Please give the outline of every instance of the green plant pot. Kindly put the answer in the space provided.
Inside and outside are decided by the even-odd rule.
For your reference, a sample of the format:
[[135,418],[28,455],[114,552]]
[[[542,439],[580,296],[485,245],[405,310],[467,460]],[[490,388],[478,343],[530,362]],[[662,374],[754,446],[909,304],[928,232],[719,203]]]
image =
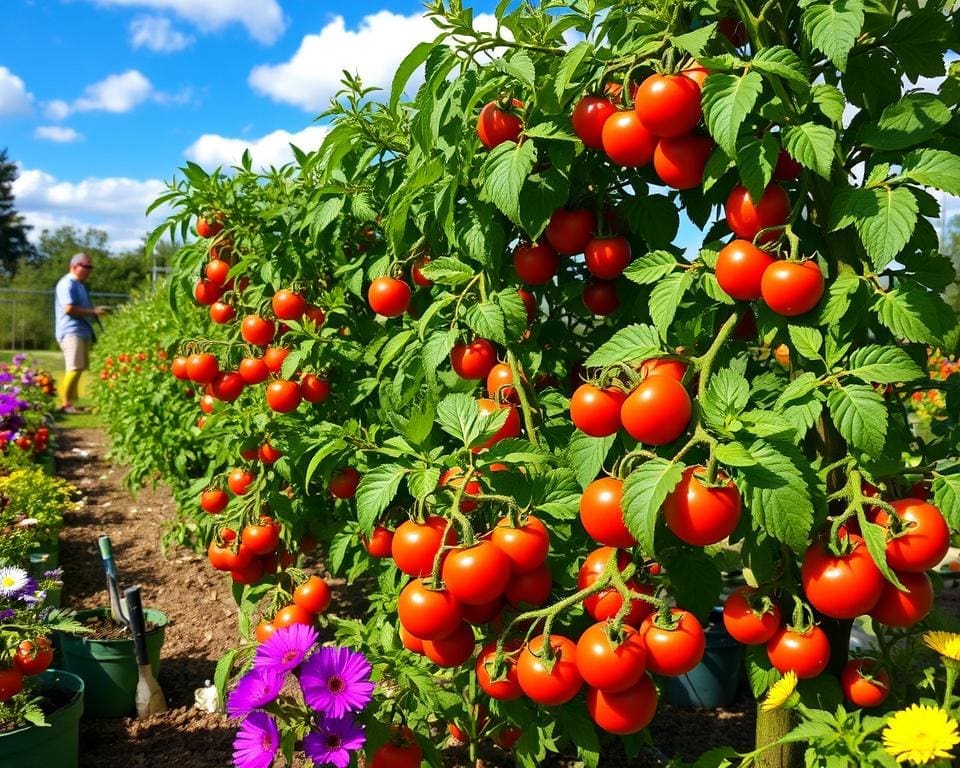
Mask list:
[[[132,639],[112,640],[95,640],[84,636],[59,633],[61,663],[63,668],[81,677],[86,685],[85,715],[95,718],[109,718],[135,715],[135,696],[138,679],[138,668]],[[145,612],[146,623],[155,625],[147,633],[146,640],[149,659],[155,678],[159,672],[160,654],[168,618],[162,611],[147,608]],[[103,618],[110,615],[109,607],[76,612],[80,622],[95,616]]]
[[76,768],[79,764],[79,721],[84,709],[84,681],[78,676],[65,671],[50,669],[40,675],[38,681],[42,689],[58,689],[68,694],[71,698],[66,704],[47,716],[48,727],[29,726],[0,734],[0,764],[6,768]]

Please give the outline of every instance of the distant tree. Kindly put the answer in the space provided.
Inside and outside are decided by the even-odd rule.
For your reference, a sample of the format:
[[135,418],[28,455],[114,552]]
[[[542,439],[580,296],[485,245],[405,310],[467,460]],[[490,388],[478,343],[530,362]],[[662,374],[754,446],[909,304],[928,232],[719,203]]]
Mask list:
[[[946,254],[950,256],[956,268],[960,269],[960,215],[952,217],[949,222],[944,246]],[[944,296],[948,303],[960,314],[960,283],[954,282],[945,289]]]
[[27,238],[27,233],[31,228],[15,210],[12,186],[18,175],[16,165],[9,160],[6,147],[0,153],[0,270],[11,276],[15,273],[20,263],[29,261],[36,256],[36,251]]

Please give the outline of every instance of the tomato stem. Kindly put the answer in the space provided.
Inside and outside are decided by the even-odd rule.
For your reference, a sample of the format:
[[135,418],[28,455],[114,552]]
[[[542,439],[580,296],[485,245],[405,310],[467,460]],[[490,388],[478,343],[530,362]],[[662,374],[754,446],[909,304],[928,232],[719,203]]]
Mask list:
[[508,347],[507,352],[507,362],[510,368],[512,377],[514,381],[514,387],[519,399],[521,412],[524,420],[524,424],[529,442],[534,446],[538,446],[538,439],[533,414],[533,409],[527,391],[528,382],[521,375],[521,367],[512,349]]

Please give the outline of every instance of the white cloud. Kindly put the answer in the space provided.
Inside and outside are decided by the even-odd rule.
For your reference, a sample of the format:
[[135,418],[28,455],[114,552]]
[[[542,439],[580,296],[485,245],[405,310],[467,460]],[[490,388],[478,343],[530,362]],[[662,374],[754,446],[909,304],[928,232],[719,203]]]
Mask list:
[[108,233],[111,248],[117,252],[138,247],[146,233],[161,222],[170,211],[163,209],[155,211],[148,218],[144,213],[149,204],[167,188],[162,180],[138,180],[120,177],[110,178],[89,178],[77,183],[59,181],[52,175],[41,170],[21,170],[13,186],[18,211],[33,228],[30,234],[33,238],[39,237],[40,230],[72,225],[81,229],[92,227],[104,230]]
[[311,151],[320,146],[330,128],[323,126],[310,126],[297,133],[293,133],[283,130],[277,130],[257,139],[251,140],[225,137],[214,134],[204,134],[185,150],[184,156],[208,170],[221,166],[225,168],[239,164],[244,151],[249,149],[255,168],[265,169],[272,166],[278,167],[291,161],[294,157],[288,145],[292,144],[305,151]]
[[286,28],[282,10],[277,0],[91,0],[98,5],[146,8],[156,11],[171,13],[193,24],[203,32],[216,31],[234,22],[244,26],[251,37],[261,43],[268,44],[277,40]]
[[5,67],[0,66],[0,117],[11,116],[21,114],[28,114],[32,112],[34,96],[27,92],[24,81]]
[[[356,29],[347,29],[343,16],[336,16],[317,34],[304,35],[299,48],[290,60],[282,64],[256,66],[251,72],[247,81],[254,90],[276,101],[291,104],[310,112],[318,112],[326,108],[334,94],[339,90],[343,70],[359,74],[365,84],[388,89],[398,65],[417,43],[436,38],[438,28],[422,14],[404,16],[383,10],[363,18]],[[420,84],[415,80],[407,85],[411,92]]]
[[38,139],[46,140],[58,143],[69,143],[81,140],[83,136],[72,128],[59,126],[38,126],[34,131],[33,136]]
[[130,25],[130,43],[136,49],[143,47],[156,52],[176,52],[189,46],[194,39],[173,28],[171,21],[167,17],[145,16],[133,20]]
[[165,97],[155,93],[151,82],[139,71],[132,69],[120,74],[111,75],[100,81],[86,87],[82,95],[71,103],[59,99],[48,102],[45,108],[46,115],[52,119],[59,120],[77,112],[104,111],[114,113],[126,113],[152,97],[159,100]]

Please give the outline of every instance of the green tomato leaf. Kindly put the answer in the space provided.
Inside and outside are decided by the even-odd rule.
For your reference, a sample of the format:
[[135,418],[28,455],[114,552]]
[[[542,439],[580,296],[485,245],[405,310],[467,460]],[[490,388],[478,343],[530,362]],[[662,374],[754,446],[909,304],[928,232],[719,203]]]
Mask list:
[[616,435],[598,438],[591,437],[577,429],[571,437],[566,447],[565,452],[569,466],[573,468],[580,486],[585,489],[596,477],[602,469],[610,450],[616,439]]
[[672,273],[677,265],[677,259],[673,254],[662,250],[656,250],[645,255],[631,263],[624,272],[624,276],[636,283],[642,285],[652,284],[661,280]]
[[903,159],[901,173],[902,177],[926,186],[941,190],[955,196],[960,194],[960,156],[941,150],[924,149],[911,152]]
[[811,328],[800,326],[790,325],[788,329],[791,341],[799,355],[809,360],[818,360],[821,355],[821,349],[823,345],[823,335],[815,328]]
[[653,327],[646,325],[631,325],[617,331],[612,338],[605,343],[592,354],[584,364],[588,367],[601,367],[617,362],[643,361],[649,358],[662,355],[660,338],[657,332]]
[[929,93],[913,93],[906,96],[885,108],[876,124],[865,124],[858,134],[858,140],[867,146],[884,150],[897,150],[921,144],[934,135],[951,120],[952,114],[945,104],[934,95]]
[[932,482],[933,502],[945,517],[951,531],[960,530],[960,474],[945,475],[935,474]]
[[388,508],[396,495],[401,481],[409,469],[399,464],[381,464],[364,473],[357,490],[356,497],[358,521],[362,532],[370,533],[383,512]]
[[702,95],[703,108],[706,122],[709,132],[728,156],[735,157],[740,129],[745,120],[753,111],[763,86],[763,78],[759,73],[751,71],[740,76],[731,74],[711,74],[704,83]]
[[491,150],[481,170],[482,184],[481,199],[492,203],[515,224],[520,225],[520,192],[536,161],[537,152],[533,141],[525,141],[518,144],[505,142]]
[[751,66],[755,69],[766,74],[771,74],[784,79],[793,87],[801,92],[807,92],[810,87],[808,66],[791,49],[779,45],[776,45],[760,49],[751,61]]
[[783,131],[783,141],[785,149],[795,160],[824,178],[829,179],[835,154],[836,132],[828,127],[809,122],[798,125],[786,127]]
[[831,389],[826,397],[831,416],[841,435],[848,443],[872,457],[882,455],[887,432],[888,415],[881,395],[868,385],[850,385]]
[[864,23],[864,5],[862,0],[834,0],[808,4],[802,15],[803,29],[811,45],[824,53],[841,72],[845,70],[848,56],[854,45]]
[[953,311],[940,296],[924,289],[912,281],[900,280],[900,285],[896,288],[878,296],[873,306],[881,323],[899,337],[908,341],[937,345],[957,326],[957,317]]
[[891,188],[855,189],[842,192],[835,198],[831,213],[831,225],[833,230],[841,229],[851,224],[855,226],[874,267],[879,271],[887,266],[905,246],[914,232],[918,217],[918,202],[912,192],[906,187]]
[[626,479],[624,484],[622,504],[627,528],[640,544],[645,555],[655,556],[654,536],[659,509],[667,495],[674,489],[681,479],[683,469],[682,465],[657,457],[648,461],[636,468]]
[[659,281],[651,292],[649,300],[649,309],[651,317],[662,338],[666,339],[667,332],[673,321],[684,295],[694,282],[694,274],[690,269],[682,272],[671,274]]
[[850,357],[847,372],[865,382],[883,384],[907,382],[927,376],[906,351],[898,347],[874,345],[869,345],[855,350]]
[[423,265],[420,269],[424,276],[436,283],[444,285],[455,286],[469,281],[474,275],[474,270],[470,267],[457,259],[450,257],[439,257]]

